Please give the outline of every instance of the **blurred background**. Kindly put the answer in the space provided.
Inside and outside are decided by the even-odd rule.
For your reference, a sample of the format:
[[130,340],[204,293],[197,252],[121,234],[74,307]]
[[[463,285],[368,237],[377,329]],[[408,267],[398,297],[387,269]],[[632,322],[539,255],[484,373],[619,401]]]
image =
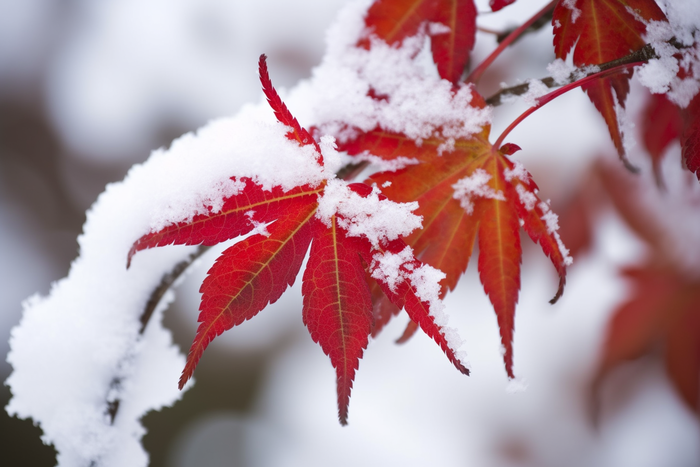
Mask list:
[[[576,247],[566,293],[555,307],[546,304],[556,290],[555,272],[539,249],[525,238],[523,285],[516,318],[515,365],[519,385],[509,384],[502,366],[496,319],[471,264],[458,289],[447,298],[448,311],[464,339],[474,375],[467,379],[456,373],[430,340],[419,334],[403,346],[394,345],[408,319],[401,315],[368,347],[358,373],[350,406],[350,426],[342,429],[337,422],[334,373],[328,360],[310,338],[302,323],[299,283],[272,307],[213,342],[197,369],[195,385],[176,406],[146,415],[144,444],[153,466],[466,465],[493,466],[700,466],[700,430],[697,419],[673,390],[657,354],[618,369],[604,383],[592,412],[590,390],[608,318],[631,290],[618,273],[621,266],[641,263],[651,247],[604,200],[600,157],[618,168],[606,127],[583,93],[572,91],[529,118],[509,138],[524,148],[519,155],[561,217],[565,243]],[[274,85],[286,89],[309,76],[324,54],[324,32],[346,1],[132,0],[0,0],[0,351],[5,356],[12,327],[20,321],[22,301],[34,293],[47,294],[52,282],[66,276],[86,212],[107,183],[121,180],[131,165],[144,161],[152,150],[214,118],[234,114],[243,103],[260,100],[256,57],[266,52]],[[482,93],[488,96],[503,83],[543,76],[552,59],[551,28],[547,26],[507,50],[485,78]],[[0,464],[10,466],[49,466],[55,464],[55,450],[40,441],[41,430],[28,421],[9,417],[0,412]],[[178,299],[165,314],[165,323],[184,353],[195,333],[199,284],[217,252],[211,250],[177,290]],[[546,2],[521,1],[499,13],[479,17],[479,25],[501,31],[522,21]],[[495,110],[495,135],[526,107],[518,103]],[[496,43],[492,36],[480,33],[473,60],[477,64]],[[678,147],[670,148],[663,167],[673,177],[678,170]],[[638,110],[647,97],[634,85],[629,110]],[[645,157],[637,154],[632,160],[650,173]],[[0,361],[0,379],[5,380],[12,368]],[[11,393],[1,386],[0,405],[6,405]],[[488,11],[487,1],[479,1],[479,11]]]

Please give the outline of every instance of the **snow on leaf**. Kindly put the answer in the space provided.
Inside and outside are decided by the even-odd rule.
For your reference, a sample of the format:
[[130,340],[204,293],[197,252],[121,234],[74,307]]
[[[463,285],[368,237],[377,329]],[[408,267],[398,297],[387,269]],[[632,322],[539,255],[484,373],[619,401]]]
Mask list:
[[[418,205],[391,202],[375,188],[362,184],[350,184],[332,177],[314,185],[306,184],[287,189],[276,185],[266,190],[253,180],[232,178],[243,187],[240,192],[224,199],[221,209],[194,216],[191,220],[169,224],[136,240],[129,253],[129,260],[139,250],[172,244],[213,244],[250,233],[249,237],[225,250],[210,270],[201,288],[200,323],[179,383],[181,389],[193,373],[206,347],[216,336],[254,316],[270,303],[275,302],[294,281],[310,244],[310,257],[303,278],[303,317],[312,338],[330,358],[337,375],[339,418],[342,425],[347,423],[349,398],[354,377],[372,329],[372,302],[367,276],[373,277],[385,291],[394,306],[405,307],[426,333],[436,341],[460,372],[469,373],[455,354],[457,340],[442,327],[446,319],[435,319],[442,306],[439,282],[444,275],[415,259],[409,247],[393,274],[379,274],[380,266],[373,258],[385,251],[386,245],[404,244],[400,237],[420,226],[420,217],[411,213]],[[274,89],[267,73],[265,57],[261,56],[259,67],[263,91],[278,120],[286,126],[286,138],[297,142],[299,151],[313,150],[318,157],[308,160],[308,170],[315,174],[324,162],[322,151],[336,151],[327,141],[319,146],[291,114]],[[268,224],[263,232],[259,226]]]
[[[463,72],[475,42],[476,28],[476,8],[472,0],[377,0],[370,8],[365,19],[365,24],[370,32],[386,42],[393,45],[419,33],[422,27],[426,26],[431,37],[431,46],[433,58],[437,66],[440,77],[454,83],[458,82]],[[367,46],[367,39],[360,42]]]
[[[589,65],[596,65],[622,57],[645,46],[643,36],[646,30],[645,21],[663,21],[666,17],[653,0],[568,0],[558,3],[554,10],[552,24],[560,26],[554,28],[554,50],[557,58],[564,59],[574,46],[573,63],[578,67]],[[624,109],[631,73],[627,75],[618,74],[612,77],[596,80],[582,87],[603,117],[608,127],[611,137],[620,157],[626,162],[626,157],[622,134],[616,108]]]

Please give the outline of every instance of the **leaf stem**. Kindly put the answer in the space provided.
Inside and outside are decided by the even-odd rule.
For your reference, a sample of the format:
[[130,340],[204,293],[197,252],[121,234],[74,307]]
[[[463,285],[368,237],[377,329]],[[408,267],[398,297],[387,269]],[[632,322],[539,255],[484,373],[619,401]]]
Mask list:
[[476,84],[484,72],[507,47],[514,42],[541,17],[546,14],[555,7],[559,0],[553,0],[544,7],[526,22],[512,32],[500,42],[499,46],[479,65],[472,71],[465,81],[468,83]]
[[505,138],[518,124],[535,111],[550,102],[557,97],[575,88],[585,85],[594,80],[601,79],[620,72],[630,68],[645,63],[641,61],[636,62],[620,64],[611,68],[588,75],[583,78],[564,86],[536,99],[536,104],[528,109],[519,116],[503,131],[494,144],[494,148],[499,148]]

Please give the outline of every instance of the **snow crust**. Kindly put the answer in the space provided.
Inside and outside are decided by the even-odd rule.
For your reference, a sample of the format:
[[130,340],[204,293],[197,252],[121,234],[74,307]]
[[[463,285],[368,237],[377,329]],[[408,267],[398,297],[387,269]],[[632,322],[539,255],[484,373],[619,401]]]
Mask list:
[[[22,322],[12,331],[8,361],[15,369],[7,381],[13,395],[6,411],[23,418],[33,418],[44,431],[43,440],[56,446],[60,466],[87,466],[96,461],[105,466],[146,465],[149,459],[139,442],[145,431],[139,421],[146,412],[173,404],[183,394],[177,390],[177,379],[185,363],[184,356],[172,344],[170,332],[161,326],[162,311],[173,297],[172,293],[163,300],[143,335],[139,335],[140,317],[153,290],[159,285],[161,277],[192,252],[192,247],[163,248],[140,252],[126,270],[126,255],[133,242],[143,235],[171,223],[190,219],[197,213],[221,209],[224,197],[238,193],[244,184],[230,177],[249,177],[266,189],[276,185],[288,190],[299,185],[320,183],[330,170],[337,170],[340,159],[331,137],[320,140],[325,166],[318,165],[319,155],[312,145],[302,147],[286,138],[288,128],[276,122],[266,102],[246,107],[236,117],[220,119],[175,141],[170,148],[154,151],[147,162],[132,168],[123,182],[109,185],[90,210],[80,239],[80,256],[73,262],[68,276],[54,285],[48,297],[32,297],[25,302]],[[116,421],[111,423],[106,404],[120,400]],[[251,219],[257,233],[266,234],[266,226]],[[413,215],[412,224],[420,226],[420,219]]]
[[332,215],[338,215],[337,221],[339,226],[345,230],[349,236],[364,237],[370,241],[373,247],[377,248],[382,240],[394,240],[409,233],[422,226],[422,217],[412,213],[418,206],[418,202],[404,203],[397,203],[390,200],[379,198],[380,191],[376,186],[368,197],[363,197],[351,190],[346,182],[336,179],[331,179],[325,187],[323,195],[319,197],[319,206],[317,212],[317,217],[330,227]]
[[462,207],[467,213],[471,215],[474,209],[474,205],[472,199],[476,197],[505,201],[505,197],[501,191],[497,192],[487,184],[492,177],[485,170],[478,168],[471,175],[461,179],[453,185],[454,191],[453,198],[457,199]]

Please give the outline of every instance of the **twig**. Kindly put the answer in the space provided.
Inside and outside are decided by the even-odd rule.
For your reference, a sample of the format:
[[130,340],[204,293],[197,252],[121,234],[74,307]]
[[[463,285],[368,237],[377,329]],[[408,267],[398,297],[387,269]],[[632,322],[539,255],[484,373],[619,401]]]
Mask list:
[[559,0],[553,0],[540,10],[532,17],[519,27],[512,32],[511,32],[502,40],[497,48],[480,64],[473,70],[466,79],[465,82],[476,84],[484,72],[499,55],[506,48],[514,42],[526,31],[544,15],[549,13],[556,5]]
[[[647,62],[652,59],[659,58],[654,49],[653,44],[646,44],[644,47],[623,57],[598,65],[596,72],[605,71],[623,65],[639,62]],[[486,99],[486,103],[493,106],[497,106],[502,104],[502,97],[509,95],[521,95],[527,93],[529,89],[529,83],[522,84],[502,89],[500,91]],[[557,82],[551,77],[547,77],[539,80],[549,88],[570,84],[594,73],[587,71],[585,67],[574,70],[564,82]],[[668,42],[678,48],[684,47],[672,39]]]
[[[554,9],[550,9],[545,13],[534,21],[529,27],[522,31],[520,35],[511,42],[511,45],[514,44],[527,34],[536,32],[543,27],[551,23]],[[493,34],[496,36],[497,43],[501,43],[518,28],[514,27],[499,32],[483,27],[478,27],[477,29],[483,32]]]

